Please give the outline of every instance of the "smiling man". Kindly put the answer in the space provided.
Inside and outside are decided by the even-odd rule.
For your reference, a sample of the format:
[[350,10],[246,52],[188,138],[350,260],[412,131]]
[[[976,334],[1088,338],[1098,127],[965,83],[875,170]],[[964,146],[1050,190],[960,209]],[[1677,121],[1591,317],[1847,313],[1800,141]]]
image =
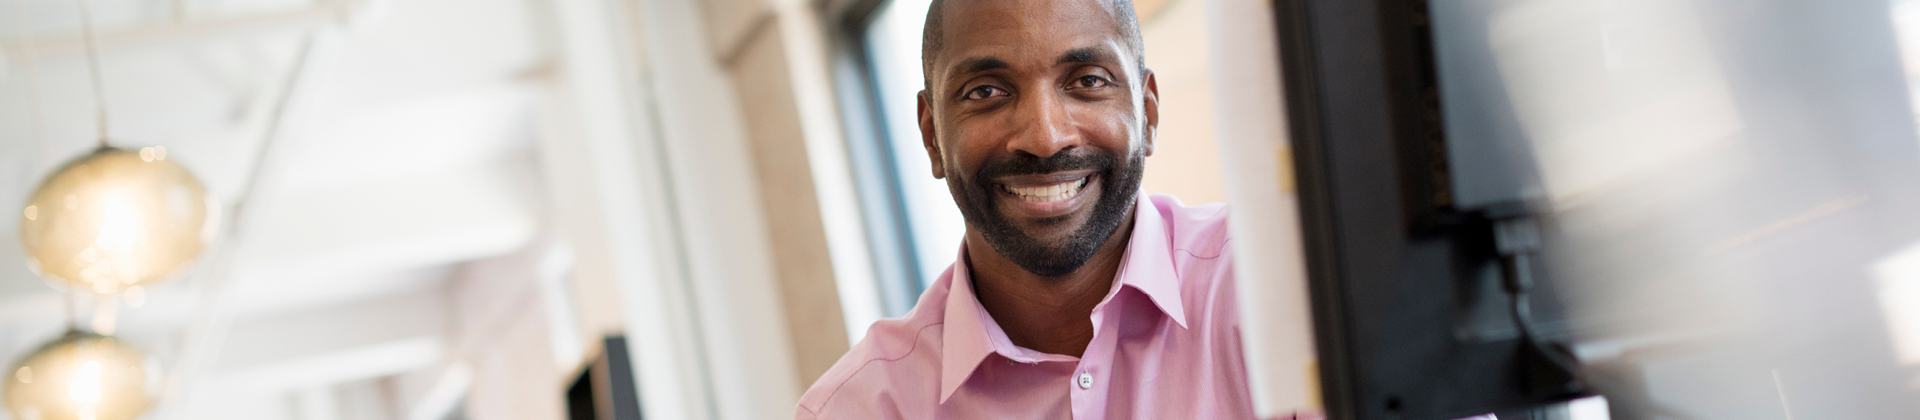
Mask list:
[[1242,358],[1224,206],[1186,207],[1168,196],[1144,197],[1139,190],[1146,159],[1153,153],[1159,104],[1153,71],[1144,68],[1143,45],[1131,4],[1126,0],[934,0],[928,15],[922,52],[926,86],[919,96],[919,127],[936,178],[944,178],[968,226],[959,257],[903,318],[881,321],[804,395],[797,418],[852,419],[1095,419],[1112,418],[1181,419],[1251,418],[1252,410]]

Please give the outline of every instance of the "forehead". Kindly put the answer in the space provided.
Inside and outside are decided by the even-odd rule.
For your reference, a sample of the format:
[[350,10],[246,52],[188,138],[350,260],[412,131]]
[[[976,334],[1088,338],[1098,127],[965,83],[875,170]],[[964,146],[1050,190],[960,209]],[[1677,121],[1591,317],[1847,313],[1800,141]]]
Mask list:
[[933,60],[938,71],[945,72],[944,67],[956,59],[991,56],[1009,60],[1044,59],[1050,64],[1054,56],[1071,49],[1095,45],[1118,47],[1121,37],[1114,13],[1105,3],[1110,0],[945,0],[941,21],[942,47]]

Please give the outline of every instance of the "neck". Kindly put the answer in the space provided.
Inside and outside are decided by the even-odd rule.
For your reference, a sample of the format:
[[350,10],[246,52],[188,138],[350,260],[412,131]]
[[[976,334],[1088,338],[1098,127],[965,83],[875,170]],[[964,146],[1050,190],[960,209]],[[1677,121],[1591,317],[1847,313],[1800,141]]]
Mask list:
[[1041,352],[1081,357],[1093,335],[1091,313],[1111,289],[1133,228],[1134,212],[1130,209],[1123,223],[1107,238],[1096,253],[1077,270],[1059,277],[1041,277],[1025,270],[990,247],[979,233],[969,228],[966,237],[968,262],[976,296],[984,308],[1015,345]]

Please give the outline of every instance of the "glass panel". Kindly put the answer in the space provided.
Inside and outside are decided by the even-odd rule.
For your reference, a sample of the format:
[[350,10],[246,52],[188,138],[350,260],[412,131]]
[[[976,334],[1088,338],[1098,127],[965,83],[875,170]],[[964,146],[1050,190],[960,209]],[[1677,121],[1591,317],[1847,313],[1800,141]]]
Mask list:
[[932,178],[930,160],[922,144],[917,121],[917,93],[925,86],[920,57],[923,22],[931,0],[892,0],[880,9],[864,35],[884,124],[897,175],[900,179],[918,264],[918,272],[923,283],[931,283],[954,261],[965,229],[964,221],[942,180]]

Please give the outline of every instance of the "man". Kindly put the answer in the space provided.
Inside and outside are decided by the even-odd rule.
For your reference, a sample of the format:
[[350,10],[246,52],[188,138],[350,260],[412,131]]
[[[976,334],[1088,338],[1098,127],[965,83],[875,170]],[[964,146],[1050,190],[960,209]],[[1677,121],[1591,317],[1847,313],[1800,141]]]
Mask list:
[[922,55],[927,88],[919,94],[919,125],[935,178],[944,178],[968,225],[960,256],[903,318],[881,321],[804,395],[797,410],[798,418],[849,419],[1091,419],[1112,418],[1195,419],[1253,417],[1241,352],[1224,206],[1184,207],[1169,197],[1141,198],[1139,187],[1146,157],[1152,154],[1159,113],[1154,73],[1144,67],[1143,46],[1131,4],[1126,0],[935,0],[928,14]]
[[1139,188],[1146,157],[1152,155],[1159,107],[1154,73],[1144,67],[1142,39],[1129,0],[934,0],[926,21],[923,55],[925,90],[919,93],[919,128],[936,178],[944,178],[968,226],[958,260],[929,288],[905,317],[880,322],[805,393],[796,412],[800,419],[1244,419],[1253,417],[1241,347],[1225,206],[1185,207],[1168,196],[1142,197]]

